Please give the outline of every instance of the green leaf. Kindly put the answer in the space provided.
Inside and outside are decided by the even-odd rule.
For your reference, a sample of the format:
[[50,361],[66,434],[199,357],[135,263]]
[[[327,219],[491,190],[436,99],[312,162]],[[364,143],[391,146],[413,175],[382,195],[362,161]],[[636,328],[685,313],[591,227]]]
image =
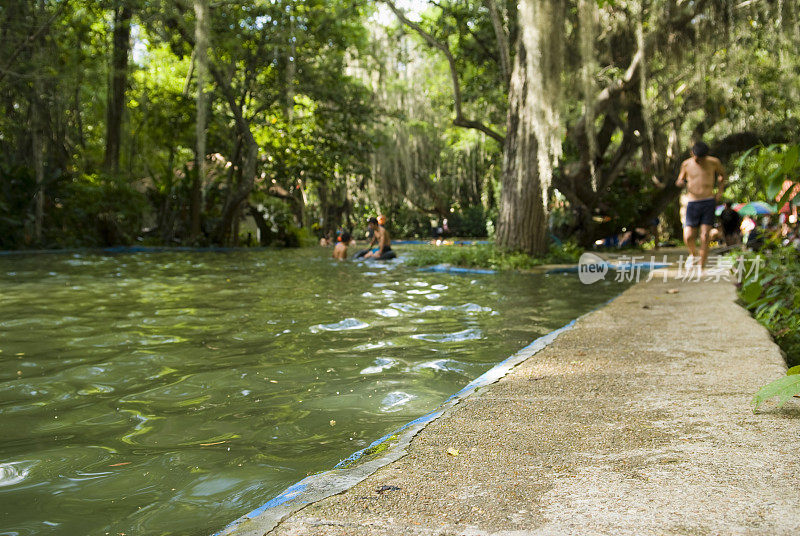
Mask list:
[[754,150],[763,148],[760,146],[756,146],[749,149],[740,157],[739,158],[737,162],[737,166],[738,168],[742,168],[747,158],[752,154]]
[[772,174],[770,176],[768,179],[767,188],[767,197],[771,200],[776,198],[780,192],[783,185],[784,175],[779,171]]
[[[788,400],[800,392],[800,373],[794,372],[783,377],[768,384],[760,389],[755,395],[752,401],[754,413],[759,406],[769,399],[777,396],[779,398],[778,407],[782,406]],[[793,367],[794,370],[799,367]]]
[[792,174],[797,166],[800,158],[800,145],[793,145],[788,149],[783,158],[783,162],[781,171],[785,174]]
[[740,294],[742,298],[745,303],[750,304],[759,298],[762,292],[762,286],[760,282],[756,281],[752,281],[743,287]]

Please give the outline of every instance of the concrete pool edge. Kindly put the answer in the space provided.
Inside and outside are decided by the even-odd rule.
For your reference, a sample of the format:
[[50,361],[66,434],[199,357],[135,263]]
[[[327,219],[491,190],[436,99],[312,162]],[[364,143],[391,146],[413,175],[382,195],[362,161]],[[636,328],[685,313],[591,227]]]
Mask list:
[[[292,485],[262,505],[232,522],[212,536],[253,536],[267,533],[279,524],[283,519],[309,505],[334,495],[345,492],[383,467],[407,455],[407,448],[416,435],[451,408],[481,388],[499,381],[518,365],[550,345],[561,334],[573,328],[580,319],[605,306],[616,298],[612,298],[596,309],[578,317],[565,325],[542,336],[482,374],[450,397],[436,409],[387,434],[341,462],[333,469],[312,475]],[[381,455],[367,460],[361,460],[368,456],[374,456],[374,449],[396,438],[396,442],[381,451]]]

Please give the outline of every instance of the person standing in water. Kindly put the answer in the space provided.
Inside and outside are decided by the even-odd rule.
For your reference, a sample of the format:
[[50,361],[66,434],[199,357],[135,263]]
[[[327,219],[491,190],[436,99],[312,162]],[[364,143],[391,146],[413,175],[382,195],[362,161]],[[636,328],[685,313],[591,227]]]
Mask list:
[[[682,162],[676,185],[681,188],[686,187],[688,196],[684,226],[684,239],[690,254],[687,264],[687,268],[697,263],[697,250],[696,241],[698,237],[698,227],[700,240],[699,259],[701,269],[706,267],[708,255],[709,236],[716,219],[715,212],[716,205],[721,199],[725,184],[725,176],[724,169],[719,159],[708,155],[710,147],[700,140],[691,149],[692,156]],[[717,190],[715,195],[715,185]]]
[[337,260],[347,260],[347,249],[350,242],[351,237],[349,232],[345,230],[340,236],[340,240],[335,244],[333,252],[332,257]]

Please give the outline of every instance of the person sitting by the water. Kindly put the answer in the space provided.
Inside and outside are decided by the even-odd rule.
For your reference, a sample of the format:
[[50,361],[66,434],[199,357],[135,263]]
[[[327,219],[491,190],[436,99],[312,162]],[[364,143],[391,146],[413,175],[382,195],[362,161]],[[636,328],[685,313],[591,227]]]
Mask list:
[[370,240],[367,246],[367,250],[371,250],[373,246],[377,243],[378,239],[377,233],[378,225],[378,221],[376,217],[371,217],[368,219],[367,234],[367,238]]
[[370,218],[369,223],[370,228],[374,230],[373,240],[370,244],[370,248],[376,240],[378,247],[368,252],[364,257],[367,258],[380,258],[391,250],[390,239],[390,235],[385,227],[386,217],[381,215],[377,218]]
[[340,241],[338,241],[334,247],[333,253],[332,255],[334,259],[341,260],[347,260],[347,249],[350,242],[351,237],[348,231],[344,230],[340,236]]
[[741,244],[742,240],[740,227],[742,222],[742,218],[732,207],[731,201],[726,201],[724,204],[725,207],[720,215],[720,220],[726,246],[732,246]]

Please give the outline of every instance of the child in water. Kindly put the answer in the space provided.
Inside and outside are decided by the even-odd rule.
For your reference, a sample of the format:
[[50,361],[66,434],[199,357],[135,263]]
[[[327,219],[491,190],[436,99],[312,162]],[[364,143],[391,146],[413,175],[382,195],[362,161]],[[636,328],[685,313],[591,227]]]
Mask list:
[[349,232],[345,231],[340,235],[340,241],[338,241],[334,247],[333,253],[332,255],[334,259],[341,260],[347,260],[347,249],[351,239]]

